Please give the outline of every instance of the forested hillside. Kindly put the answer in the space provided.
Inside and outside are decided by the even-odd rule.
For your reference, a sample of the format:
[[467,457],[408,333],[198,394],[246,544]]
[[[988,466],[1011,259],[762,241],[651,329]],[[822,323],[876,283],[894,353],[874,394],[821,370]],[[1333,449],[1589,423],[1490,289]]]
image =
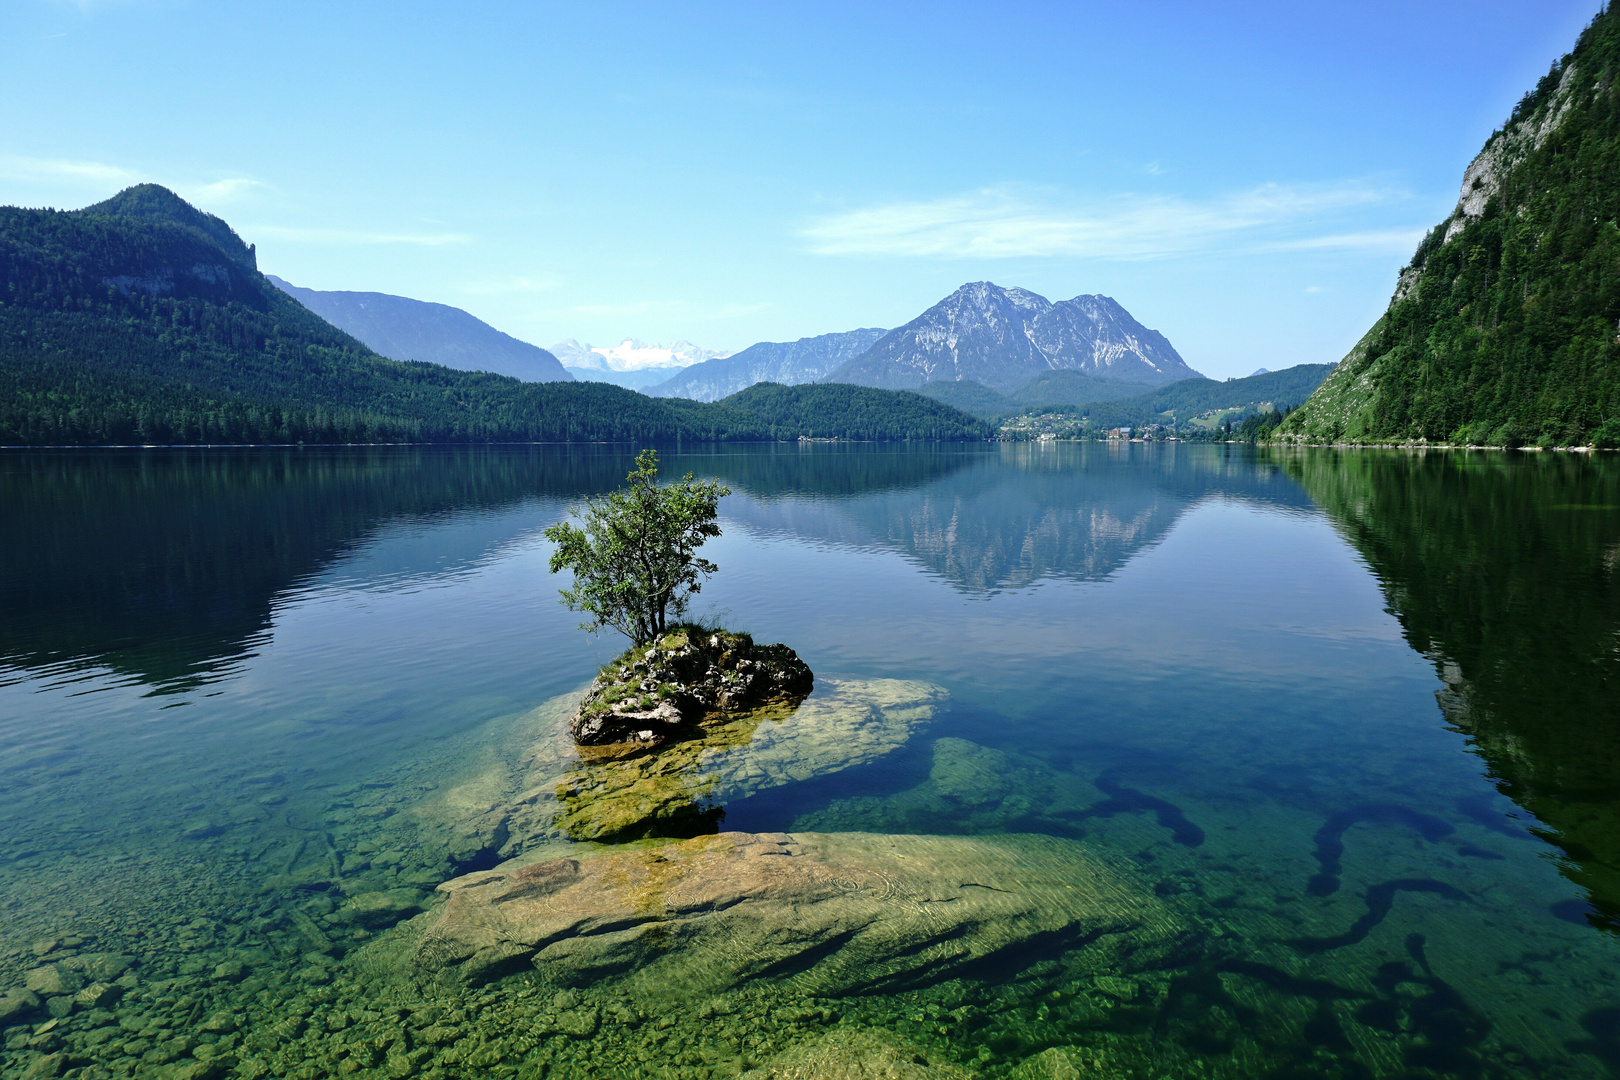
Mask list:
[[1270,405],[1278,409],[1293,407],[1308,399],[1333,369],[1331,364],[1297,366],[1279,371],[1223,381],[1200,379],[1183,380],[1137,397],[1088,404],[1086,408],[1091,426],[1103,428],[1158,423],[1185,423],[1205,413]]
[[1620,87],[1620,14],[1608,9],[1593,20],[1576,44],[1525,97],[1467,170],[1455,213],[1426,236],[1402,276],[1389,309],[1314,396],[1283,425],[1281,437],[1302,441],[1387,442],[1417,440],[1513,446],[1532,441],[1548,445],[1620,441],[1620,274]]
[[964,410],[989,422],[1037,407],[1054,408],[1076,408],[1096,402],[1143,396],[1144,383],[1089,375],[1079,371],[1064,369],[1044,372],[1009,393],[1003,394],[973,380],[937,381],[924,384],[915,392]]
[[[525,383],[506,377],[384,358],[306,309],[257,272],[254,253],[222,220],[200,212],[163,188],[145,184],[81,212],[0,208],[0,445],[419,441],[438,442],[774,438],[784,434],[776,423],[736,408],[671,407],[630,391],[604,384]],[[868,401],[849,424],[822,410],[816,433],[847,437],[882,429],[888,438],[931,437],[952,427],[939,416],[923,417],[896,395],[903,416],[917,416],[920,427],[874,423]],[[964,432],[978,429],[973,418],[955,412],[954,425]]]
[[[984,439],[994,435],[990,426],[956,408],[912,392],[883,390],[846,384],[807,384],[792,386],[761,382],[723,400],[716,405],[747,418],[770,438],[845,438],[880,441],[912,438],[945,440]],[[669,402],[680,415],[706,416],[700,404],[675,400]]]

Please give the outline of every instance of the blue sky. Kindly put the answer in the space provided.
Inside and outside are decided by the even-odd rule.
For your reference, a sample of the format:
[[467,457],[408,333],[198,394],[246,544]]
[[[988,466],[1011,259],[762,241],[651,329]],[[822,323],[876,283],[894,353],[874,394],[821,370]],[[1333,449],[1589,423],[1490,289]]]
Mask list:
[[1021,285],[1054,299],[1104,292],[1169,338],[1192,366],[1216,378],[1340,357],[1378,315],[1420,234],[1451,211],[1466,162],[1597,10],[1597,1],[1383,3],[749,4],[203,2],[198,0],[10,0],[0,7],[0,204],[78,208],[140,180],[163,183],[230,222],[259,249],[260,267],[306,287],[381,291],[454,304],[530,342],[686,339],[716,349],[908,320],[966,280]]

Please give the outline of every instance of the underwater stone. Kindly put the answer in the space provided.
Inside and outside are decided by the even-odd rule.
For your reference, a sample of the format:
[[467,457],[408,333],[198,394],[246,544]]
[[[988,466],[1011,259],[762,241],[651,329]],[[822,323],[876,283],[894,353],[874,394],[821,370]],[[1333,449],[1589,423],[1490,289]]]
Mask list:
[[66,1055],[59,1053],[38,1055],[22,1074],[22,1080],[44,1080],[60,1076],[65,1068],[67,1063]]
[[555,1017],[555,1026],[558,1031],[575,1038],[587,1038],[596,1033],[600,1023],[600,1012],[595,1008],[580,1008],[562,1011]]
[[742,1074],[741,1080],[967,1080],[976,1075],[954,1064],[930,1062],[919,1047],[888,1032],[872,1029],[837,1029],[786,1051],[759,1068]]
[[1070,1058],[1067,1052],[1062,1048],[1052,1047],[1025,1061],[1012,1073],[1013,1080],[1083,1080],[1083,1075]]
[[469,875],[440,886],[448,900],[414,947],[414,967],[418,976],[478,983],[506,974],[525,960],[554,984],[621,985],[642,1004],[689,1001],[691,992],[720,992],[768,973],[813,994],[877,992],[927,984],[964,965],[1041,940],[1046,950],[1078,948],[1076,963],[1095,971],[1132,970],[1158,958],[1184,934],[1176,919],[1127,863],[1109,860],[1079,842],[1029,835],[986,838],[857,834],[724,834]]
[[690,835],[713,827],[714,808],[764,790],[870,763],[904,745],[933,715],[947,694],[939,687],[914,681],[823,679],[813,695],[797,703],[767,704],[745,712],[712,714],[654,752],[631,747],[576,748],[566,729],[565,698],[536,710],[541,737],[528,756],[521,793],[513,803],[497,811],[478,826],[483,833],[517,838],[515,845],[560,834],[574,840],[622,839],[638,835]]
[[41,999],[34,993],[25,989],[12,989],[0,995],[0,1025],[9,1024],[14,1018],[18,1018],[39,1007]]
[[73,999],[79,1004],[91,1007],[108,1007],[117,1002],[124,992],[122,987],[101,982],[95,982],[78,991]]
[[169,1074],[170,1080],[217,1080],[225,1075],[229,1067],[229,1061],[220,1059],[205,1061],[197,1061],[176,1066]]
[[246,976],[247,968],[245,964],[238,960],[227,960],[217,965],[212,972],[212,977],[217,980],[228,982],[238,982]]
[[130,957],[114,953],[89,954],[80,960],[80,968],[92,980],[111,983],[116,982],[128,971],[132,961]]
[[28,990],[41,995],[61,995],[75,993],[83,984],[83,980],[77,973],[65,969],[60,964],[49,964],[29,971],[25,977],[25,985]]
[[363,892],[352,897],[330,917],[334,922],[360,925],[375,928],[390,926],[417,913],[423,907],[424,893],[410,887],[390,890]]
[[1097,1046],[1072,1046],[1052,1047],[1026,1060],[1011,1072],[1009,1080],[1080,1080],[1093,1077],[1119,1077],[1161,1074],[1163,1064],[1139,1037],[1115,1036],[1101,1040]]

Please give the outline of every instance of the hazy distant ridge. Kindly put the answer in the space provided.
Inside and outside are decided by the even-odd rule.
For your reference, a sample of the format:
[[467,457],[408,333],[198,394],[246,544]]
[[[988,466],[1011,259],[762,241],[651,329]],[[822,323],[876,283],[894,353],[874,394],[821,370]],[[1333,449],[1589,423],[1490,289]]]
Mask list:
[[864,352],[887,332],[879,327],[802,338],[792,342],[760,342],[731,356],[708,360],[690,367],[664,382],[648,387],[645,392],[657,396],[689,398],[702,401],[715,401],[758,383],[769,382],[785,385],[796,385],[820,380],[844,363]]
[[568,381],[572,378],[552,353],[507,335],[459,308],[382,293],[314,290],[295,286],[276,276],[266,275],[268,280],[328,322],[354,336],[377,353],[399,361],[420,360],[461,370],[493,372],[531,382]]

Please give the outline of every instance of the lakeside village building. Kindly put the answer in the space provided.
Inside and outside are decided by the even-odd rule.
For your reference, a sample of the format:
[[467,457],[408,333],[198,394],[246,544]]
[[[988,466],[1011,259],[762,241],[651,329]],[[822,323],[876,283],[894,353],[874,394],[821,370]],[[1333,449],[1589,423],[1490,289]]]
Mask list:
[[1174,441],[1173,428],[1168,425],[1152,424],[1140,428],[1122,427],[1111,429],[1106,433],[1106,438],[1110,440],[1143,441]]

